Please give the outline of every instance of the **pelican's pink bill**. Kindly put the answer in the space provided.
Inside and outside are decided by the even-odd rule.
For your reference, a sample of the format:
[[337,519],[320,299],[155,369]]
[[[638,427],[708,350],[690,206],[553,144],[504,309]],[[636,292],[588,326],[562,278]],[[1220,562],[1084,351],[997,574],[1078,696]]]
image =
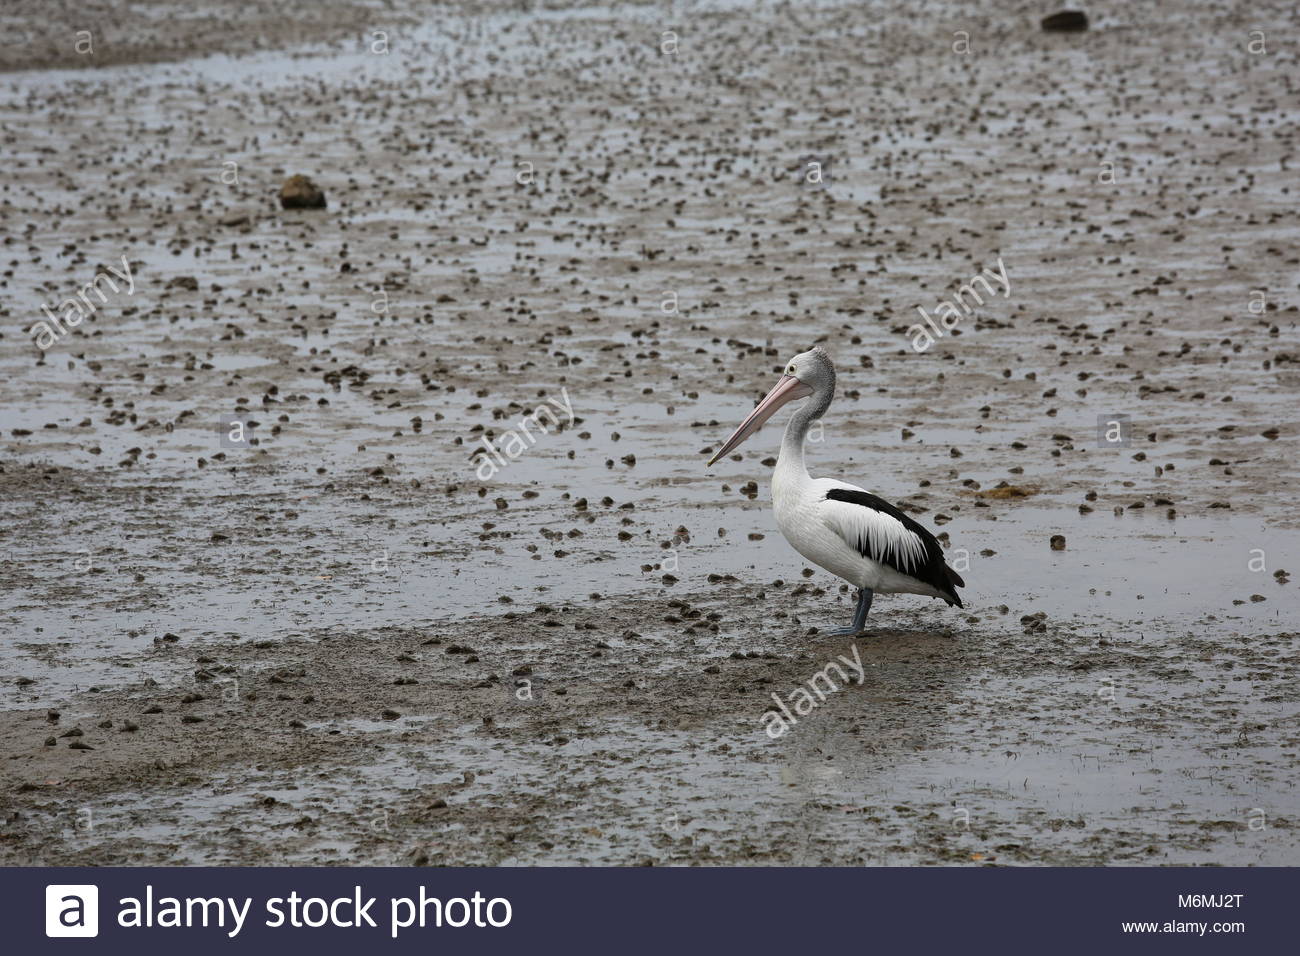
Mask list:
[[783,375],[775,386],[727,440],[708,462],[710,466],[731,452],[755,432],[781,407],[789,401],[806,397],[812,393],[812,388],[793,376]]

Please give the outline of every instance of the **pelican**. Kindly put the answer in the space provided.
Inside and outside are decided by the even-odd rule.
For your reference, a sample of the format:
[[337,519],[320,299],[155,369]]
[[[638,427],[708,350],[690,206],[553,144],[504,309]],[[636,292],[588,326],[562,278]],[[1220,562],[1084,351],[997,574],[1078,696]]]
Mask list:
[[820,346],[793,357],[776,384],[708,462],[709,466],[731,453],[787,403],[806,398],[811,399],[795,410],[787,425],[770,486],[777,524],[784,537],[803,557],[859,589],[852,625],[829,632],[837,637],[862,634],[875,593],[908,593],[940,598],[952,606],[964,606],[955,588],[966,586],[960,575],[946,564],[940,544],[928,530],[893,505],[855,485],[827,478],[810,478],[804,462],[804,445],[811,423],[824,415],[833,400],[836,376],[830,357]]

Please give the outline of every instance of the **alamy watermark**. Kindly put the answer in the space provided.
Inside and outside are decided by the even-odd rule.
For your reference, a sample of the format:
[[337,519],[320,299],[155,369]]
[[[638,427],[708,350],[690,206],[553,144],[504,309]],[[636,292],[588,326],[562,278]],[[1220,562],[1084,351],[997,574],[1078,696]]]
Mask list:
[[939,323],[921,306],[916,307],[927,324],[915,324],[908,329],[907,334],[911,338],[914,351],[920,353],[925,351],[943,336],[943,329],[951,331],[965,315],[970,315],[973,310],[967,303],[967,295],[977,306],[982,305],[984,301],[974,287],[976,283],[981,284],[990,299],[996,294],[989,280],[993,279],[1003,284],[1003,294],[1009,299],[1011,284],[1001,256],[997,260],[998,273],[986,268],[959,287],[952,297],[952,301],[942,300],[935,310]]
[[514,428],[506,431],[495,444],[486,436],[481,437],[483,449],[475,449],[475,453],[480,455],[480,460],[476,468],[476,474],[480,481],[487,482],[509,463],[506,459],[516,460],[539,439],[529,429],[530,423],[544,434],[549,434],[549,428],[541,421],[544,415],[553,427],[560,428],[560,419],[548,405],[553,405],[567,415],[569,427],[575,423],[573,407],[566,388],[561,388],[563,402],[550,398],[535,408],[532,413],[522,416]]
[[[62,314],[62,321],[48,305],[42,302],[41,307],[47,318],[34,324],[29,331],[36,345],[42,352],[47,350],[97,310],[90,295],[97,295],[101,305],[107,302],[107,296],[101,286],[101,282],[108,286],[115,295],[121,290],[110,275],[100,272],[73,297],[63,300],[57,308]],[[125,254],[122,258],[123,271],[119,273],[115,267],[108,267],[108,272],[127,284],[127,295],[133,295],[135,285],[128,260]]]
[[[856,674],[856,684],[864,683],[865,669],[861,661],[858,648],[855,643],[852,647],[853,656],[852,660],[841,654],[816,673],[807,682],[807,687],[800,685],[790,692],[784,700],[774,691],[771,695],[777,705],[765,712],[760,719],[769,738],[778,739],[786,733],[789,728],[799,722],[796,716],[805,717],[824,702],[828,694],[833,693],[849,682],[849,677],[837,661],[842,663]],[[839,676],[839,684],[831,675],[832,669]]]

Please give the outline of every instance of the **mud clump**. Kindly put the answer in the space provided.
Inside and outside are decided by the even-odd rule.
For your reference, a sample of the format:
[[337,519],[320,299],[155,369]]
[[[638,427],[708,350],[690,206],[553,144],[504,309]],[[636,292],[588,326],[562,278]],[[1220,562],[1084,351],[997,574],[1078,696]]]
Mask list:
[[1021,499],[1030,497],[1038,493],[1038,487],[1012,485],[1002,481],[998,486],[990,489],[982,489],[972,492],[976,497],[996,500]]
[[288,178],[282,186],[280,192],[280,202],[283,209],[321,209],[326,208],[327,204],[323,191],[309,178],[299,173]]

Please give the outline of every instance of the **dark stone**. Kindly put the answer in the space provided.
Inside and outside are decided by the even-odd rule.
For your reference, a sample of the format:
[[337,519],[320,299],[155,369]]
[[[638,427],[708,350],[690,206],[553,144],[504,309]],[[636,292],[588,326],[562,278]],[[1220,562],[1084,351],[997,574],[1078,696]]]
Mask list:
[[280,201],[283,209],[303,209],[326,208],[326,201],[323,191],[312,182],[308,177],[301,175],[294,175],[285,181],[280,192]]
[[1041,27],[1046,32],[1083,32],[1087,30],[1089,25],[1087,15],[1081,11],[1073,10],[1065,10],[1042,18]]

